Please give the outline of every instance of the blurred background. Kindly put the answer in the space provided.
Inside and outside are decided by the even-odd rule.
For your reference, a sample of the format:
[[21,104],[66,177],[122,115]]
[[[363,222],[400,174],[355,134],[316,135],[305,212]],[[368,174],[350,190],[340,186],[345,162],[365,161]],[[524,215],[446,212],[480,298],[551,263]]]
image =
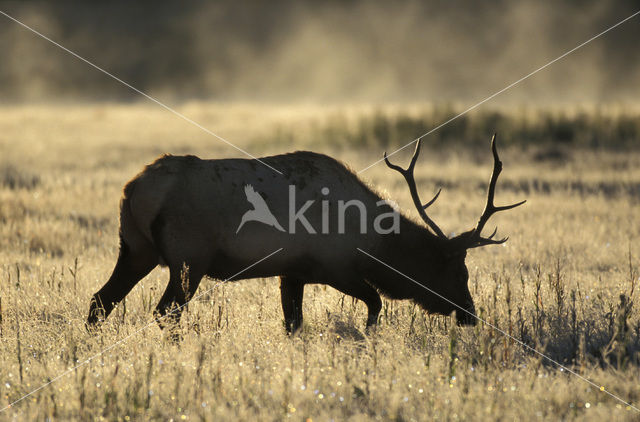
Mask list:
[[[640,2],[631,0],[535,1],[337,1],[322,2],[274,0],[267,2],[250,0],[241,2],[233,1],[130,2],[0,1],[0,9],[20,20],[138,88],[164,100],[180,101],[187,100],[304,103],[477,102],[640,9]],[[640,19],[633,19],[500,97],[499,104],[563,104],[636,101],[640,92],[640,59],[637,42],[640,37]],[[0,103],[19,102],[141,100],[140,96],[0,15]]]

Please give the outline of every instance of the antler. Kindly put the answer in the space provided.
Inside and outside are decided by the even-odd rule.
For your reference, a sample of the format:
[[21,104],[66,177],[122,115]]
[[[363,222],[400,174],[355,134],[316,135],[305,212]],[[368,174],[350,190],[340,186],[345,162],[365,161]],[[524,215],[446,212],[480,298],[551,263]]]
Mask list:
[[414,169],[420,150],[420,140],[418,140],[411,162],[406,170],[389,162],[386,151],[384,154],[384,159],[387,166],[392,169],[397,171],[402,174],[408,184],[411,196],[420,216],[424,221],[435,233],[438,237],[446,239],[448,238],[437,225],[434,221],[429,218],[425,211],[427,208],[435,202],[441,192],[441,188],[430,201],[423,205],[417,192],[416,183],[414,177]]
[[524,204],[526,200],[514,204],[503,206],[495,206],[494,201],[495,189],[498,177],[502,170],[502,163],[499,158],[496,145],[496,133],[492,138],[491,145],[494,161],[494,166],[488,189],[487,202],[484,210],[475,228],[470,233],[469,241],[471,242],[471,248],[492,244],[500,244],[506,241],[508,237],[498,240],[494,240],[493,238],[497,232],[497,227],[490,236],[483,238],[481,233],[486,223],[494,213],[511,209]]

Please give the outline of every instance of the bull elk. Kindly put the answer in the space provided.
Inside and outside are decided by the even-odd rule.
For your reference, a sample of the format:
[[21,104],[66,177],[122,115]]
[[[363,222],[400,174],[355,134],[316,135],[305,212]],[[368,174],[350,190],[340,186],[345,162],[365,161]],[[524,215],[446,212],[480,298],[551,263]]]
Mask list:
[[[384,158],[388,167],[400,173],[406,180],[415,206],[426,226],[415,222],[399,213],[341,163],[329,156],[308,152],[298,152],[261,158],[263,162],[283,173],[277,173],[253,160],[243,159],[202,160],[193,156],[163,156],[148,166],[125,186],[120,208],[120,252],[113,272],[107,283],[92,297],[87,323],[91,328],[104,319],[137,283],[158,265],[169,266],[170,279],[154,313],[158,318],[169,314],[175,323],[179,320],[183,305],[193,296],[203,276],[227,280],[279,276],[285,326],[288,332],[296,331],[302,325],[302,305],[304,284],[325,284],[364,302],[368,309],[367,327],[376,324],[381,307],[380,293],[392,299],[412,299],[428,312],[448,315],[456,309],[457,324],[473,325],[475,309],[468,287],[468,273],[465,263],[467,250],[486,245],[501,244],[508,239],[494,239],[496,231],[487,237],[480,235],[493,213],[518,207],[526,201],[504,206],[494,206],[495,187],[502,167],[498,154],[494,135],[491,145],[494,161],[485,208],[475,228],[449,239],[426,212],[441,192],[424,205],[419,197],[413,171],[421,149],[419,141],[407,170],[390,163],[385,152]],[[382,211],[391,224],[384,228],[379,214],[372,222],[371,211]],[[260,260],[279,248],[281,252]],[[266,215],[262,221],[257,214]]]

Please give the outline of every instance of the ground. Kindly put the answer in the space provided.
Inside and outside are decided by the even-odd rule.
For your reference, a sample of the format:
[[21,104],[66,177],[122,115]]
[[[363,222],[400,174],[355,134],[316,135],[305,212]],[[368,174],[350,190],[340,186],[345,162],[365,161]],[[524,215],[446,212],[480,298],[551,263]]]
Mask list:
[[[640,325],[636,306],[640,228],[640,154],[632,147],[640,126],[637,115],[618,123],[618,132],[604,128],[602,112],[568,113],[547,133],[525,118],[512,127],[499,120],[468,120],[462,135],[474,130],[474,142],[454,141],[444,135],[427,142],[416,170],[417,183],[425,199],[442,186],[444,191],[429,213],[449,235],[471,228],[481,213],[491,166],[489,144],[492,122],[504,129],[503,171],[497,192],[498,204],[527,198],[527,204],[491,220],[510,241],[469,252],[470,289],[483,322],[472,328],[457,328],[449,317],[427,315],[411,302],[385,300],[378,330],[365,333],[366,306],[327,287],[315,286],[305,289],[305,323],[301,334],[288,338],[283,327],[277,279],[248,280],[230,284],[205,279],[183,318],[179,343],[152,322],[152,312],[168,279],[168,271],[157,268],[135,288],[98,333],[91,335],[83,327],[91,296],[108,278],[118,255],[118,204],[123,184],[161,153],[192,154],[207,158],[242,157],[241,153],[160,108],[138,104],[45,105],[1,107],[0,121],[0,408],[43,386],[1,413],[0,420],[68,419],[305,420],[638,420]],[[357,171],[379,159],[385,146],[390,150],[412,140],[399,129],[439,118],[431,107],[412,106],[405,109],[358,107],[181,104],[179,111],[255,155],[309,149],[333,155]],[[404,180],[381,163],[359,174],[378,191],[398,201],[407,214],[416,217]],[[410,149],[395,156],[395,162],[406,163]],[[586,140],[590,121],[599,135]],[[562,365],[564,369],[528,348],[534,348]],[[524,126],[537,136],[524,141]],[[574,131],[577,114],[584,132]]]

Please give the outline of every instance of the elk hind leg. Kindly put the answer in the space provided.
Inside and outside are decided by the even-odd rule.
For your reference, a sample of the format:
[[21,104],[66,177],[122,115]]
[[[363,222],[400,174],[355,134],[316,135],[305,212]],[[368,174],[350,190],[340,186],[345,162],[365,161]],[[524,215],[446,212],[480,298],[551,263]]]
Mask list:
[[181,265],[170,265],[170,280],[154,312],[156,320],[161,328],[170,325],[176,326],[179,322],[184,308],[187,303],[193,296],[205,272],[197,271],[196,267],[195,269],[184,263]]
[[149,244],[140,243],[132,245],[129,244],[122,238],[117,262],[110,278],[102,288],[91,298],[89,313],[86,324],[88,329],[103,321],[110,314],[116,304],[120,302],[142,278],[146,276],[158,263],[159,258],[157,254]]

